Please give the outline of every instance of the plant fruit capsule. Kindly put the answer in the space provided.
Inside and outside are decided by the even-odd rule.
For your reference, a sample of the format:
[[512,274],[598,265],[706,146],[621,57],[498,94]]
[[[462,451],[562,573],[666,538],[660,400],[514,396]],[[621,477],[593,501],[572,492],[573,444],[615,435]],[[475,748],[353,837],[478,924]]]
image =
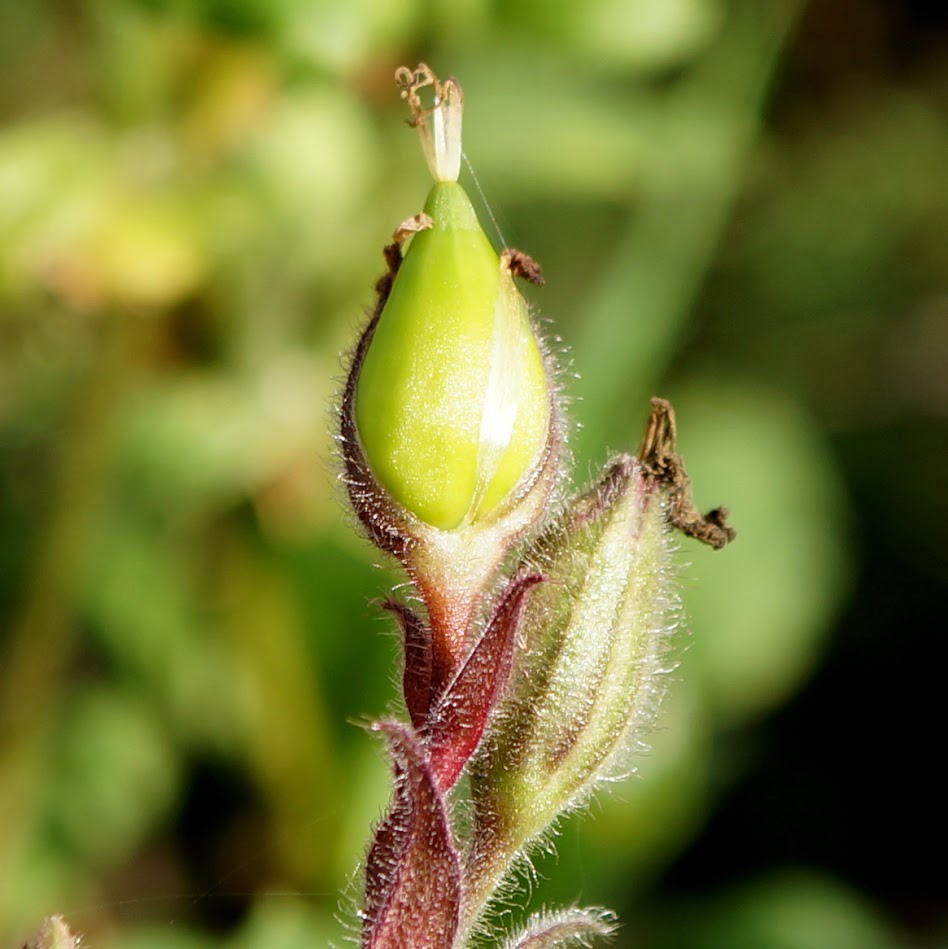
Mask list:
[[424,207],[432,226],[415,234],[393,283],[359,371],[354,406],[357,433],[371,472],[397,504],[425,523],[444,531],[489,519],[526,487],[540,464],[550,435],[552,400],[544,357],[530,320],[527,303],[516,286],[506,259],[497,255],[480,226],[469,199],[457,181],[437,181]]

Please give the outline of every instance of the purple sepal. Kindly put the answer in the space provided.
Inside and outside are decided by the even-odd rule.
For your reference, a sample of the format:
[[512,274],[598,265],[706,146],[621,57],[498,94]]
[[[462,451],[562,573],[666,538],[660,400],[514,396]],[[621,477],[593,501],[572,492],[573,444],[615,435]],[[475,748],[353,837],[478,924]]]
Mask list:
[[521,572],[513,577],[500,597],[488,626],[452,681],[430,711],[427,722],[422,732],[434,781],[441,793],[446,793],[454,784],[479,743],[491,712],[501,696],[509,680],[517,638],[517,631],[527,591],[543,579],[538,573]]
[[363,949],[451,949],[459,924],[461,897],[460,859],[451,835],[445,800],[435,785],[422,745],[407,725],[384,721],[371,727],[386,737],[393,761],[394,777],[393,799],[389,811],[378,827],[367,858],[364,918],[361,943]]

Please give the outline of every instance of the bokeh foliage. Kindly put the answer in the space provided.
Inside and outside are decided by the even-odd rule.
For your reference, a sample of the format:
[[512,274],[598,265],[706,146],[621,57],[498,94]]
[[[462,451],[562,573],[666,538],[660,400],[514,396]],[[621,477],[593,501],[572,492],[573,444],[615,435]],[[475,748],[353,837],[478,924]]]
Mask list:
[[[573,445],[581,479],[613,449],[634,447],[653,392],[673,397],[699,505],[729,504],[740,541],[721,555],[683,545],[682,576],[690,630],[654,754],[589,819],[568,826],[537,898],[600,901],[619,910],[627,926],[618,942],[643,946],[865,947],[893,945],[899,927],[933,941],[948,923],[948,907],[901,892],[865,892],[837,866],[785,866],[779,853],[752,872],[723,872],[697,895],[677,896],[667,877],[760,758],[774,716],[805,687],[888,562],[876,548],[896,549],[900,583],[944,580],[945,457],[936,451],[948,402],[948,310],[945,299],[948,139],[943,119],[945,39],[927,5],[737,0],[427,0],[89,0],[0,4],[0,926],[0,946],[24,938],[46,912],[63,912],[94,947],[313,947],[343,938],[336,911],[388,792],[378,748],[352,723],[392,702],[390,624],[368,601],[394,583],[341,510],[330,431],[342,364],[382,266],[380,251],[396,223],[420,209],[428,175],[391,83],[395,66],[422,58],[465,84],[467,155],[502,242],[525,248],[544,264],[548,286],[533,295],[551,334],[566,341],[563,378],[578,423]],[[817,732],[852,741],[831,719]]]

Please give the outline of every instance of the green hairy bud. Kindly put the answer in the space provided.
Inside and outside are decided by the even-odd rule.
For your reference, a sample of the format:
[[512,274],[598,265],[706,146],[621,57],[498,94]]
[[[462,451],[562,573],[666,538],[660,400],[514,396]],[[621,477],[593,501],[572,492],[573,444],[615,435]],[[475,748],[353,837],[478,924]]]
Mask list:
[[677,598],[673,590],[666,490],[649,479],[634,457],[620,456],[591,490],[575,500],[528,551],[525,558],[545,579],[532,594],[520,625],[526,642],[518,657],[508,698],[473,764],[471,784],[479,832],[473,864],[490,876],[498,874],[524,845],[541,833],[563,812],[583,802],[598,782],[624,768],[627,753],[650,725],[663,690],[661,675],[668,665],[667,644],[677,621]]

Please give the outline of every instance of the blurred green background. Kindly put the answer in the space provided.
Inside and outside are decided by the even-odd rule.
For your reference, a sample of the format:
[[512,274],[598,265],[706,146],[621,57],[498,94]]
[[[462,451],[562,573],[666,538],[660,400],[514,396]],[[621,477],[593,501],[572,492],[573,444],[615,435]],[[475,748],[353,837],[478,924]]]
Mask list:
[[392,623],[370,602],[397,581],[344,514],[331,438],[333,402],[393,226],[422,206],[428,174],[391,79],[396,66],[424,60],[465,85],[467,154],[497,243],[522,247],[543,262],[548,284],[532,296],[562,354],[563,384],[572,400],[579,481],[615,450],[636,445],[652,393],[672,397],[699,506],[729,505],[740,541],[718,555],[682,542],[682,582],[689,621],[663,722],[638,774],[566,826],[555,858],[540,857],[533,901],[611,905],[625,923],[616,944],[651,949],[859,949],[948,946],[944,756],[944,631],[948,514],[948,18],[939,0],[37,0],[1,2],[0,25],[0,946],[19,946],[47,912],[63,912],[96,949],[309,947],[339,944],[354,919],[344,896],[387,793],[387,769],[376,744],[355,725],[394,704]]

